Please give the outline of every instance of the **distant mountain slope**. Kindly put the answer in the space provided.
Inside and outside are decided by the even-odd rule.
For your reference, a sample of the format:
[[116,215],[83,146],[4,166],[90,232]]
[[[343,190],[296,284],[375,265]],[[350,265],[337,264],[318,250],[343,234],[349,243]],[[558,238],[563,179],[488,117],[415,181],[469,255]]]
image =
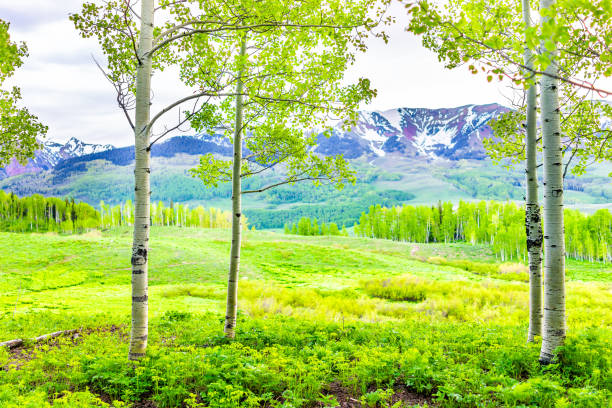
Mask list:
[[331,138],[319,134],[317,152],[327,155],[343,153],[347,158],[355,158],[363,156],[384,156],[388,154],[396,154],[406,157],[442,158],[451,160],[470,159],[483,159],[487,156],[481,141],[492,136],[492,130],[488,123],[492,119],[510,110],[496,103],[487,105],[470,105],[454,108],[443,109],[401,108],[384,111],[360,112],[357,124],[348,132],[342,131],[342,122],[333,129]]
[[41,171],[50,170],[56,167],[62,161],[106,151],[114,149],[113,145],[88,144],[74,137],[72,137],[69,141],[64,144],[51,141],[44,142],[41,149],[35,152],[35,158],[29,160],[26,165],[22,165],[13,159],[10,164],[4,168],[0,168],[0,179],[26,173],[36,173]]
[[[325,155],[341,154],[350,159],[366,156],[380,157],[389,154],[397,154],[405,157],[442,158],[451,160],[468,159],[482,159],[486,157],[482,143],[482,139],[493,136],[487,122],[509,109],[493,103],[491,105],[469,105],[456,108],[440,109],[402,108],[379,112],[360,112],[357,124],[348,132],[342,131],[342,122],[335,126],[331,138],[320,134],[315,151]],[[88,144],[72,137],[67,143],[45,142],[42,149],[36,152],[36,157],[23,166],[15,162],[0,171],[0,179],[26,173],[36,173],[54,169],[62,174],[78,168],[84,169],[83,163],[95,160],[106,160],[116,165],[127,165],[133,161],[133,147],[116,148],[111,145]],[[227,155],[231,152],[231,146],[226,138],[219,135],[176,136],[163,143],[156,144],[152,151],[153,156],[171,157],[178,153],[198,155],[212,152]]]
[[[164,142],[153,145],[151,152],[152,157],[165,157],[170,158],[178,154],[183,153],[193,155],[198,155],[206,153],[217,153],[223,155],[231,155],[231,144],[216,136],[199,136],[180,136],[174,137]],[[130,164],[134,161],[134,146],[129,147],[115,148],[90,154],[70,158],[62,161],[54,167],[54,172],[60,175],[65,175],[70,174],[76,171],[83,171],[87,162],[98,160],[104,160],[119,166],[126,166]]]

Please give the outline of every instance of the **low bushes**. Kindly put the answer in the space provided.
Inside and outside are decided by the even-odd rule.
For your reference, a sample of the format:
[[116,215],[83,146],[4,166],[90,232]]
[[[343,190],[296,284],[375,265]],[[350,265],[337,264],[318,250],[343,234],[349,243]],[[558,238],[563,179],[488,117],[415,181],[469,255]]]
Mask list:
[[[390,406],[390,395],[403,387],[442,407],[606,407],[612,396],[609,382],[612,365],[606,353],[609,341],[606,330],[576,330],[571,333],[561,361],[543,369],[537,362],[539,345],[524,343],[524,327],[412,321],[372,324],[360,322],[335,323],[321,320],[305,320],[282,316],[269,316],[265,319],[240,317],[236,341],[230,342],[223,337],[220,328],[221,316],[216,314],[194,315],[182,312],[170,313],[153,321],[148,356],[134,366],[126,362],[127,344],[124,333],[95,332],[73,345],[66,344],[38,353],[18,370],[0,371],[0,407],[83,407],[110,406],[109,399],[117,407],[144,400],[152,400],[159,408],[182,407],[250,408],[255,407],[309,407],[338,399],[329,384],[336,384],[350,394],[351,398],[381,407]],[[100,402],[103,394],[107,403]]]

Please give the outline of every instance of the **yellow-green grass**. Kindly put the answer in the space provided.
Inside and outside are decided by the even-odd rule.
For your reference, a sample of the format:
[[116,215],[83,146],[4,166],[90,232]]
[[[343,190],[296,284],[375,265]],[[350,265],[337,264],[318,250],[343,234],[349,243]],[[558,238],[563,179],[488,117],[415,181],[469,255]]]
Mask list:
[[356,398],[383,406],[388,403],[377,397],[392,394],[402,387],[429,399],[430,403],[451,407],[540,406],[609,406],[612,389],[612,357],[608,356],[612,335],[612,269],[607,265],[569,261],[567,290],[568,344],[559,363],[544,369],[537,364],[538,344],[525,344],[528,310],[528,290],[525,265],[497,264],[487,247],[466,245],[414,244],[346,237],[304,237],[259,231],[246,231],[242,252],[238,336],[236,342],[228,342],[221,337],[230,231],[153,227],[151,236],[149,305],[151,321],[149,356],[135,370],[125,363],[130,306],[130,232],[128,228],[72,236],[0,233],[0,341],[31,337],[62,329],[121,327],[117,330],[86,333],[78,343],[60,339],[60,347],[43,347],[28,361],[17,364],[14,356],[1,349],[0,365],[10,369],[0,371],[0,407],[45,406],[106,406],[96,398],[101,395],[117,401],[116,407],[149,398],[161,407],[305,406],[334,406],[328,384],[341,384]]

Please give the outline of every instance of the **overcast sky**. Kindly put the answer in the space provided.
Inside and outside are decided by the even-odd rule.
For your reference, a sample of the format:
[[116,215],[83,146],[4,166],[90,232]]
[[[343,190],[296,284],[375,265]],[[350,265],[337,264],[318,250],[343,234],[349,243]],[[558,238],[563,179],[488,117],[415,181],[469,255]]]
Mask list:
[[[21,87],[25,105],[49,127],[48,139],[62,141],[74,136],[90,143],[111,143],[117,146],[132,145],[133,139],[126,121],[116,104],[114,91],[95,65],[91,55],[103,61],[96,40],[79,38],[68,17],[69,13],[78,11],[82,0],[0,0],[0,18],[11,22],[10,33],[13,40],[27,42],[30,55],[10,83]],[[482,76],[472,76],[465,67],[451,71],[444,69],[433,53],[423,48],[418,38],[404,32],[405,18],[398,18],[399,23],[390,29],[391,41],[386,45],[378,38],[370,42],[368,52],[360,56],[347,75],[349,80],[367,76],[378,91],[378,97],[369,105],[362,107],[369,110],[382,110],[401,107],[419,107],[436,108],[496,102],[505,103],[503,84],[486,82]],[[170,73],[153,77],[155,96],[153,109],[163,106],[177,96],[179,88]]]

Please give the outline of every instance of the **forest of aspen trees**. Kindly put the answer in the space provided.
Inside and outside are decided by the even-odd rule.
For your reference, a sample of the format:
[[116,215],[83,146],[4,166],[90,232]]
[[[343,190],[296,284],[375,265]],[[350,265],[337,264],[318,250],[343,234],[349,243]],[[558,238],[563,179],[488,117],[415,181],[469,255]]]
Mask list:
[[340,230],[335,222],[326,223],[324,222],[319,223],[316,218],[312,219],[303,216],[297,223],[285,223],[284,230],[285,234],[289,234],[309,236],[321,236],[325,235],[336,236],[348,236],[348,232],[344,224]]
[[21,198],[12,193],[6,193],[0,189],[0,230],[15,232],[44,232],[48,231],[65,232],[82,232],[86,230],[100,227],[100,214],[92,207],[86,203],[76,202],[72,199],[65,198],[45,197],[38,194]]
[[[362,213],[358,224],[355,224],[354,231],[356,236],[388,239],[398,241],[421,243],[438,242],[442,243],[459,242],[490,245],[495,253],[502,261],[511,260],[526,260],[525,208],[512,202],[505,203],[492,201],[468,202],[461,201],[456,207],[450,202],[439,202],[437,206],[396,206],[389,208],[378,206],[370,206],[368,213]],[[577,210],[565,209],[566,255],[574,259],[595,261],[610,262],[612,258],[612,214],[606,209],[599,210],[589,216]]]
[[[99,211],[87,203],[77,202],[71,198],[44,197],[37,194],[21,198],[12,193],[6,193],[0,189],[0,230],[14,232],[44,232],[81,233],[88,230],[101,228],[105,229],[121,226],[133,226],[134,212],[134,207],[132,202],[128,200],[123,204],[112,206],[101,202]],[[231,224],[229,212],[213,208],[206,209],[201,206],[191,209],[186,205],[171,203],[167,207],[161,201],[151,207],[151,226],[169,226],[211,228],[229,228]],[[248,224],[245,219],[245,229]]]
[[[191,209],[186,205],[171,202],[168,207],[160,201],[151,205],[151,226],[170,226],[189,227],[212,228],[230,228],[231,224],[231,216],[229,212],[214,208],[205,208],[201,206]],[[102,201],[100,204],[100,209],[101,219],[100,226],[104,228],[108,228],[125,225],[132,226],[134,222],[134,205],[130,199],[124,203],[113,206],[107,204]],[[246,218],[243,222],[244,229],[248,226]]]

